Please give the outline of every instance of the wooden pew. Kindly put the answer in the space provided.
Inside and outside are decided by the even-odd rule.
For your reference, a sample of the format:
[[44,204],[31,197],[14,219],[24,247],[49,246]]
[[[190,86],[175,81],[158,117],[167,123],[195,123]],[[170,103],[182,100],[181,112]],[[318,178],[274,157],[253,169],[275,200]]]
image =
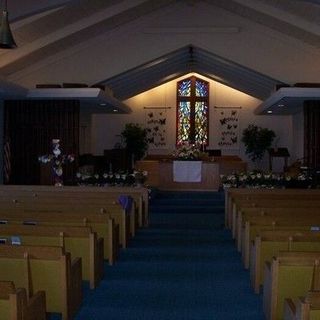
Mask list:
[[[236,224],[235,240],[237,245],[238,251],[241,251],[241,243],[242,239],[241,234],[243,230],[245,222],[252,218],[261,216],[268,217],[272,217],[277,218],[286,217],[289,219],[297,219],[303,217],[317,216],[320,212],[320,207],[299,207],[295,208],[279,207],[274,208],[242,208],[238,215],[238,218]],[[304,204],[304,202],[301,203]]]
[[260,232],[262,230],[289,230],[294,228],[298,230],[309,230],[315,226],[320,226],[320,216],[316,215],[314,216],[297,218],[287,217],[273,217],[265,216],[253,217],[247,220],[241,233],[242,240],[241,253],[243,263],[245,268],[247,269],[249,268],[250,254],[250,244]]
[[0,225],[0,239],[7,239],[7,243],[12,243],[11,236],[18,236],[22,245],[30,245],[59,246],[63,247],[66,251],[71,253],[71,258],[80,257],[82,260],[82,278],[90,282],[90,288],[94,289],[102,278],[103,276],[103,239],[101,238],[97,239],[97,235],[91,231],[91,228],[87,227],[59,226],[24,225],[4,224]]
[[271,261],[273,262],[266,262],[265,267],[263,298],[263,309],[267,320],[283,320],[284,310],[284,302],[286,298],[296,299],[300,296],[304,296],[310,288],[314,273],[314,266],[319,263],[320,256],[320,252],[279,252],[278,256]]
[[[70,216],[75,216],[82,217],[83,219],[93,217],[102,216],[113,220],[115,225],[119,225],[119,242],[122,248],[127,248],[130,235],[130,217],[126,213],[119,205],[103,207],[99,205],[90,204],[90,205],[81,204],[76,206],[77,205],[59,204],[33,204],[35,205],[27,204],[23,204],[19,203],[14,205],[17,212],[23,212],[32,216],[36,214],[44,213],[53,215],[62,214]],[[0,215],[3,210],[3,205],[0,205]]]
[[106,214],[89,214],[79,215],[78,213],[74,214],[62,212],[48,211],[45,212],[32,210],[31,212],[18,211],[13,209],[2,212],[2,208],[0,205],[0,224],[23,224],[57,226],[77,226],[90,227],[92,231],[96,233],[98,238],[102,238],[104,243],[103,247],[104,249],[104,258],[108,260],[111,265],[114,263],[118,254],[119,242],[119,227],[115,225],[113,220]]
[[110,216],[119,226],[120,243],[123,248],[127,247],[130,234],[135,235],[135,217],[128,215],[126,211],[119,204],[109,203],[103,206],[99,203],[92,201],[88,203],[76,199],[72,202],[64,201],[60,199],[60,201],[56,201],[53,199],[44,198],[35,200],[31,198],[20,200],[9,198],[0,198],[0,213],[9,211],[12,212],[22,212],[31,213],[44,212],[49,213],[64,212],[67,214],[71,213],[86,216],[91,213],[100,214],[105,213],[110,215]]
[[31,246],[22,246],[0,245],[0,280],[12,281],[20,288],[19,282],[22,280],[27,291],[27,296],[31,297],[35,291],[45,291],[46,295],[47,312],[51,312],[62,313],[62,320],[67,320],[71,319],[78,309],[82,301],[81,284],[82,280],[81,273],[81,259],[78,258],[71,261],[70,254],[64,252],[63,248],[59,247]]
[[226,227],[231,228],[232,220],[232,216],[233,204],[236,199],[245,199],[249,200],[262,198],[271,200],[278,199],[292,199],[290,200],[299,199],[313,199],[319,198],[320,190],[316,189],[265,189],[229,188],[225,190],[225,221]]
[[284,312],[284,320],[316,320],[320,319],[320,291],[318,290],[316,291],[309,291],[305,297],[299,297],[297,301],[295,301],[291,298],[285,299]]
[[247,200],[242,200],[237,202],[234,206],[232,214],[232,232],[233,238],[237,238],[237,227],[239,224],[239,219],[241,219],[241,214],[256,210],[260,210],[260,212],[271,212],[276,211],[272,209],[278,209],[280,212],[284,210],[288,212],[288,211],[296,209],[302,209],[316,210],[320,213],[320,201],[314,199],[296,198],[294,199],[260,199],[255,201]]
[[131,236],[134,238],[139,219],[135,204],[133,201],[130,211],[123,208],[118,202],[113,199],[90,197],[85,197],[68,192],[69,193],[56,193],[50,192],[47,194],[43,194],[32,197],[29,195],[17,196],[13,198],[10,196],[4,197],[0,197],[0,207],[4,207],[14,203],[16,207],[21,207],[31,211],[31,207],[40,210],[46,210],[49,208],[58,208],[55,210],[69,209],[70,212],[77,211],[96,212],[101,213],[118,214],[122,215],[126,212],[128,219],[127,226],[122,225],[123,221],[118,219],[120,227],[124,228],[123,233],[129,227],[127,234],[129,235],[129,230]]
[[75,187],[69,186],[58,187],[50,186],[37,186],[8,185],[4,186],[0,186],[0,197],[9,195],[13,198],[23,195],[28,194],[34,197],[50,193],[63,195],[64,194],[69,193],[71,197],[78,197],[82,198],[95,197],[95,198],[100,197],[112,199],[117,202],[120,195],[130,195],[135,201],[138,207],[139,217],[139,226],[147,226],[149,222],[149,193],[147,188],[125,187],[111,187],[107,188],[99,187],[89,187],[79,186]]
[[0,316],[2,320],[46,320],[46,308],[45,293],[44,291],[40,291],[33,295],[32,297],[28,298],[26,292],[25,288],[20,288],[16,289],[14,283],[11,281],[0,281]]
[[251,244],[250,257],[250,277],[252,286],[257,294],[259,293],[260,285],[263,285],[263,269],[265,261],[271,261],[273,257],[276,257],[279,251],[320,251],[320,233],[311,231],[299,231],[292,229],[294,230],[277,230],[261,231],[259,234]]

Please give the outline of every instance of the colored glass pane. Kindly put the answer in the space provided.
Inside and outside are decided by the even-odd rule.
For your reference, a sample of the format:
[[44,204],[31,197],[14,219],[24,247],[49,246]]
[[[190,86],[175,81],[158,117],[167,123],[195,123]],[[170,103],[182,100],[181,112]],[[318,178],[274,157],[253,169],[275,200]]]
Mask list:
[[185,80],[184,80],[178,83],[178,95],[181,97],[190,97],[191,95],[191,80],[189,79]]
[[178,122],[177,139],[177,143],[181,143],[187,141],[189,141],[189,136],[191,125],[190,121],[190,117],[191,107],[190,102],[186,102],[183,101],[179,102],[178,117]]
[[195,88],[196,96],[199,97],[207,97],[208,95],[208,83],[204,81],[198,80],[196,80],[195,83]]
[[195,142],[201,144],[199,143],[203,143],[207,144],[208,142],[208,106],[206,102],[196,102],[195,105]]

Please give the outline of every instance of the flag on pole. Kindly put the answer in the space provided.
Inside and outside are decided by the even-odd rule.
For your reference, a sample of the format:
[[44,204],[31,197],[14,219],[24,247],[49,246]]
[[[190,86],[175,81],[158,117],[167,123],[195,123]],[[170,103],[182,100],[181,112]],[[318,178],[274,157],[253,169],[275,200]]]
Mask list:
[[3,162],[4,168],[3,173],[4,171],[4,183],[7,184],[9,183],[11,174],[11,154],[10,141],[7,139],[4,145],[4,157]]

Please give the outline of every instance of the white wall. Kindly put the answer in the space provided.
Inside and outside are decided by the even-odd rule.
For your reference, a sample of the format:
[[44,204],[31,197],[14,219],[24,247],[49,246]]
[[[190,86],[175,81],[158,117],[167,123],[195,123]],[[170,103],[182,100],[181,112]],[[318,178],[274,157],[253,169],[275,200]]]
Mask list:
[[[91,127],[92,141],[91,149],[94,154],[102,155],[104,149],[110,149],[114,147],[115,143],[120,142],[120,134],[126,123],[131,122],[138,123],[144,126],[145,112],[144,107],[156,106],[171,107],[167,111],[167,133],[168,148],[163,150],[149,150],[149,154],[156,153],[164,154],[171,153],[175,146],[176,136],[176,82],[190,75],[185,76],[145,92],[125,101],[133,111],[131,115],[93,115]],[[255,116],[253,111],[261,102],[260,100],[221,84],[196,74],[196,76],[204,79],[210,83],[210,103],[209,148],[213,148],[215,137],[215,129],[212,117],[214,114],[214,106],[223,107],[236,107],[241,106],[240,125],[240,132],[252,122],[260,126],[269,128],[274,130],[278,138],[278,147],[288,147],[290,153],[296,152],[293,148],[293,138],[292,116]],[[245,154],[245,149],[241,142],[240,150],[236,150],[226,151],[222,150],[223,154],[234,154],[238,155],[243,159],[248,160]],[[274,161],[274,167],[275,171],[282,171],[283,163],[280,159]],[[263,162],[263,168],[267,168],[267,156]],[[253,168],[252,163],[249,168]]]

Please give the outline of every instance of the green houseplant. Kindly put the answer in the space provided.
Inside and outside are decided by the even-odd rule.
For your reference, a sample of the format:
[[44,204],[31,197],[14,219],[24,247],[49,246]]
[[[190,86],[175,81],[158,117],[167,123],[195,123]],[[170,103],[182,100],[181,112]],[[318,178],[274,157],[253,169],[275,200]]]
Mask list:
[[138,124],[133,123],[130,123],[126,124],[124,129],[121,133],[122,136],[124,140],[128,157],[132,160],[132,165],[136,160],[140,160],[144,155],[147,150],[148,146],[147,137],[147,131]]
[[261,161],[264,155],[266,150],[270,147],[273,141],[276,136],[273,130],[266,128],[259,127],[253,124],[249,124],[247,128],[243,130],[242,140],[241,140],[244,144],[246,148],[246,153],[253,162],[257,161]]

